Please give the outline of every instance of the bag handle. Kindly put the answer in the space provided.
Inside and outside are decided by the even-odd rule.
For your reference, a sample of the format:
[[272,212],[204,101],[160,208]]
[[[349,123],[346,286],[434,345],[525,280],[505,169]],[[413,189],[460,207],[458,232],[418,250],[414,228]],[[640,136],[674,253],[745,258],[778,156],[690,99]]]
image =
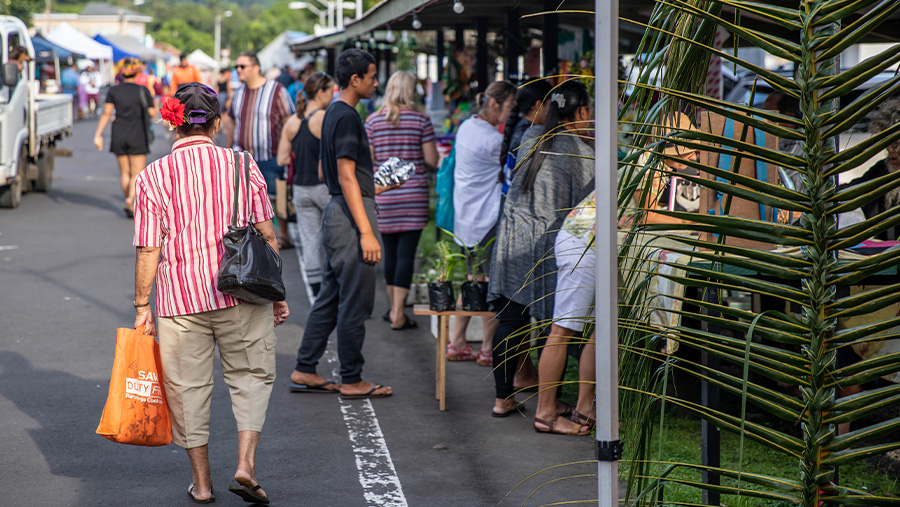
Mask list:
[[234,186],[235,188],[233,196],[232,221],[232,227],[237,227],[238,202],[240,193],[241,175],[241,169],[239,163],[238,154],[237,150],[232,150],[234,165]]
[[245,192],[246,199],[247,219],[247,224],[250,225],[253,223],[252,220],[253,219],[251,202],[249,190],[250,180],[249,159],[248,161],[249,155],[246,150],[241,152],[241,162],[244,169],[245,177],[247,188],[247,192]]
[[[246,183],[249,191],[250,180],[250,175],[248,155],[247,151],[240,152],[240,163],[237,150],[232,150],[235,164],[235,177],[234,182],[235,190],[233,196],[232,221],[232,227],[238,227],[238,204],[240,197],[240,190],[242,182],[242,168],[245,175]],[[252,223],[252,214],[249,192],[246,192],[247,226]]]

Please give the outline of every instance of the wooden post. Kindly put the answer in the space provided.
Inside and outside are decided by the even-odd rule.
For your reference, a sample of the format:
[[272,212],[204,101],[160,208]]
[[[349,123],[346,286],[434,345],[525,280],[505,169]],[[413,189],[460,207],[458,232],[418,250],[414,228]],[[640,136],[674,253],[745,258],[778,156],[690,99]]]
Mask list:
[[[542,21],[543,43],[542,47],[543,59],[544,75],[551,75],[551,72],[558,67],[558,16],[554,15],[544,15]],[[559,3],[557,0],[544,0],[544,11],[551,11],[556,10]],[[614,62],[618,62],[617,53],[617,45],[610,49],[615,57]],[[609,69],[614,69],[614,66]]]

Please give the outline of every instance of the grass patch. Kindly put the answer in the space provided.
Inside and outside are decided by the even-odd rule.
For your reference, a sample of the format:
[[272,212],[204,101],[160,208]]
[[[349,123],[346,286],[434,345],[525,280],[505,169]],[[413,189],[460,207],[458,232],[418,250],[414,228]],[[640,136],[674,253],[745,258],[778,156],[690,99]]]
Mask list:
[[[660,461],[699,464],[701,457],[701,421],[693,419],[666,414],[661,454],[655,458]],[[897,497],[900,493],[900,479],[878,460],[874,459],[843,466],[839,470],[839,484],[882,496]],[[743,443],[743,471],[795,480],[799,478],[798,460],[780,455],[761,445],[745,439]],[[730,470],[739,470],[738,457],[741,443],[737,434],[729,432],[721,432],[721,467]],[[664,503],[702,503],[701,490],[687,485],[669,483],[665,486]],[[739,505],[743,507],[786,507],[794,504],[790,502],[783,502],[742,496],[739,500],[733,495],[722,495],[722,505]],[[700,471],[677,469],[669,477],[700,482]],[[625,479],[631,467],[627,451],[620,464],[621,478]],[[742,482],[741,489],[763,491],[762,487]],[[657,430],[650,448],[655,452],[659,447],[659,433]],[[739,481],[722,478],[722,485],[737,487]],[[650,466],[653,472],[662,471],[665,466]],[[623,434],[621,438],[627,443],[628,436]]]

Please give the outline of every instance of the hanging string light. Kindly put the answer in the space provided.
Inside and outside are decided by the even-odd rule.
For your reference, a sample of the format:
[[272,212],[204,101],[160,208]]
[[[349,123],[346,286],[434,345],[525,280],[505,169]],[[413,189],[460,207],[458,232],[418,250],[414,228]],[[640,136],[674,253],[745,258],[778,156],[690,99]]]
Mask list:
[[386,33],[385,38],[386,42],[390,43],[394,43],[396,39],[395,35],[391,28],[391,24],[388,24]]
[[462,2],[462,0],[454,0],[453,7],[453,11],[457,14],[461,14],[463,13],[465,8]]
[[413,12],[413,19],[411,24],[413,29],[418,30],[422,28],[422,24],[418,17],[416,12],[414,10]]

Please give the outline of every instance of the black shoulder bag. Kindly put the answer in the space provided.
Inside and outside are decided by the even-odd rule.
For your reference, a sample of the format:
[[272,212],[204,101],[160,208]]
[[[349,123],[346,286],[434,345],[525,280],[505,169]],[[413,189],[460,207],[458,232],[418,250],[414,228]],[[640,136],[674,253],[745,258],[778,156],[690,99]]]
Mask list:
[[265,304],[285,300],[285,288],[282,278],[282,262],[280,257],[252,223],[251,205],[249,195],[247,197],[248,220],[246,226],[238,227],[238,213],[242,171],[246,176],[247,188],[251,187],[248,156],[247,152],[242,152],[239,165],[236,150],[234,154],[235,170],[235,183],[232,224],[223,238],[225,255],[219,267],[217,286],[219,291],[253,304]]
[[155,135],[151,119],[148,114],[148,110],[150,107],[145,95],[145,88],[143,85],[139,91],[139,95],[141,103],[141,115],[144,120],[145,140],[146,138],[148,153],[155,139]]

